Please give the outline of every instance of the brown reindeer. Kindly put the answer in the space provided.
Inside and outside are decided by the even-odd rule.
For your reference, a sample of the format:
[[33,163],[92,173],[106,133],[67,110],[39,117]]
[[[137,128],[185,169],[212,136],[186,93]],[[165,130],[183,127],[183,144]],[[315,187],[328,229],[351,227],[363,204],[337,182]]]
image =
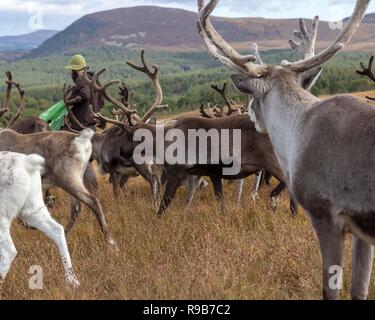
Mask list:
[[[246,110],[251,103],[251,99],[248,95],[247,103],[243,106],[239,106],[227,97],[227,83],[225,82],[222,87],[215,85],[211,85],[211,88],[215,90],[223,99],[226,105],[222,106],[217,106],[213,108],[208,103],[208,110],[207,112],[202,103],[200,110],[201,116],[211,119],[219,118],[227,116],[231,116],[235,114],[243,114],[247,112]],[[256,181],[253,190],[252,195],[252,199],[255,201],[259,199],[259,190],[263,183],[269,185],[272,177],[273,176],[263,170],[256,174]],[[277,207],[277,197],[285,190],[286,186],[281,181],[278,186],[272,191],[270,197],[272,200],[272,206],[275,211]],[[237,180],[237,204],[240,205],[242,196],[245,179]],[[228,109],[224,110],[226,106]]]
[[[94,212],[108,243],[113,245],[114,241],[107,226],[102,209],[99,202],[85,187],[83,181],[83,177],[91,157],[93,132],[90,130],[84,130],[79,135],[68,132],[47,132],[31,134],[21,134],[9,129],[0,130],[0,150],[26,154],[38,154],[45,158],[46,162],[43,177],[43,185],[46,190],[52,187],[58,187],[62,189],[79,201],[84,203]],[[20,91],[21,97],[21,104],[24,104],[24,94],[19,85],[12,80],[11,73],[7,72],[7,94],[1,110],[0,115],[4,115],[8,108],[11,91],[11,87],[15,86]],[[71,220],[66,228],[68,234],[75,222],[75,218],[72,214]]]

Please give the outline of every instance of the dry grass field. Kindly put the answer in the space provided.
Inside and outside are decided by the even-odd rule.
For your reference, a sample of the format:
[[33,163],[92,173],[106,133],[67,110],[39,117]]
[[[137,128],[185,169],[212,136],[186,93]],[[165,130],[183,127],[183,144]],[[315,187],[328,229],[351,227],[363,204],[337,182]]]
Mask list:
[[[227,213],[220,213],[210,187],[197,193],[194,205],[188,210],[184,209],[187,190],[181,189],[166,216],[159,220],[152,209],[149,188],[141,179],[132,180],[129,185],[132,194],[125,193],[118,199],[114,198],[106,178],[101,178],[100,197],[111,230],[118,244],[119,252],[109,248],[104,242],[95,219],[86,209],[82,214],[68,240],[75,269],[82,286],[77,291],[66,287],[63,280],[63,272],[58,251],[50,241],[40,232],[27,230],[15,222],[12,229],[13,238],[19,253],[4,284],[2,299],[321,299],[321,265],[318,244],[308,221],[301,209],[297,218],[291,218],[288,207],[289,203],[287,195],[282,196],[277,212],[272,212],[268,196],[271,186],[261,190],[261,201],[255,203],[249,198],[254,178],[247,179],[242,208],[234,204],[235,185],[226,184]],[[54,191],[59,205],[52,212],[53,216],[65,225],[69,217],[68,199],[62,192]],[[44,271],[44,289],[35,291],[29,289],[29,268],[33,265],[41,265]],[[348,299],[351,272],[350,261],[350,239],[348,236],[345,269],[345,287],[342,293],[342,299]],[[370,298],[375,300],[375,282],[373,277]]]

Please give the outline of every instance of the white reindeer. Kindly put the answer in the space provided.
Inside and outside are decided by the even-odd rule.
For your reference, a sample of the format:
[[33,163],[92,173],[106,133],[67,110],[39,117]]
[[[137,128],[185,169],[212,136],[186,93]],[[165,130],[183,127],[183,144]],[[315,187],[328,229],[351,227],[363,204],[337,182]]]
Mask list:
[[0,152],[0,285],[2,285],[6,277],[11,265],[17,254],[17,251],[12,240],[10,232],[11,224],[15,218],[19,218],[25,222],[28,226],[36,228],[45,233],[49,238],[55,242],[60,252],[64,264],[66,281],[70,285],[76,287],[80,284],[73,271],[71,260],[67,245],[63,227],[54,220],[51,216],[43,201],[41,173],[44,169],[45,159],[38,155],[26,155],[8,152]]

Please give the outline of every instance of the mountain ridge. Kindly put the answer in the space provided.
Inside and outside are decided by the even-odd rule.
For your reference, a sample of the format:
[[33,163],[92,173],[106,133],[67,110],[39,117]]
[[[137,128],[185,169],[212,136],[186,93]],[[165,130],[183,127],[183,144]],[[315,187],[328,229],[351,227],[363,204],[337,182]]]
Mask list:
[[[45,41],[37,48],[32,50],[28,57],[34,58],[41,57],[64,51],[92,46],[109,46],[131,48],[151,48],[169,51],[195,51],[204,49],[203,43],[197,31],[196,23],[198,18],[196,13],[187,10],[150,6],[138,6],[136,7],[121,8],[98,12],[87,15],[79,19],[65,29]],[[287,42],[292,36],[294,31],[298,26],[298,19],[235,18],[212,17],[213,23],[222,36],[239,49],[246,49],[251,42],[257,42],[262,49],[280,49],[289,47]],[[363,23],[348,48],[350,50],[375,50],[375,35],[373,31],[375,22],[375,13],[366,16]],[[320,24],[318,48],[322,48],[328,45],[337,35],[340,30],[332,30],[328,22],[322,21]]]
[[59,32],[55,30],[41,29],[43,30],[38,30],[27,34],[8,36],[0,36],[0,51],[9,51],[32,50],[40,45],[49,38],[50,38]]

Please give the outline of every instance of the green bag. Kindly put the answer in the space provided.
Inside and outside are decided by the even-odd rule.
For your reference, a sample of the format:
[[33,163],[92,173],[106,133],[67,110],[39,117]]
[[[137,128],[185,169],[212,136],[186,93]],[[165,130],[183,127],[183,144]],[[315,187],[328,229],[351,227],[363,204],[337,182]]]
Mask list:
[[40,119],[48,123],[49,126],[51,130],[56,131],[60,131],[61,129],[64,125],[64,120],[68,113],[67,109],[66,109],[64,101],[60,101],[44,112],[39,116]]

